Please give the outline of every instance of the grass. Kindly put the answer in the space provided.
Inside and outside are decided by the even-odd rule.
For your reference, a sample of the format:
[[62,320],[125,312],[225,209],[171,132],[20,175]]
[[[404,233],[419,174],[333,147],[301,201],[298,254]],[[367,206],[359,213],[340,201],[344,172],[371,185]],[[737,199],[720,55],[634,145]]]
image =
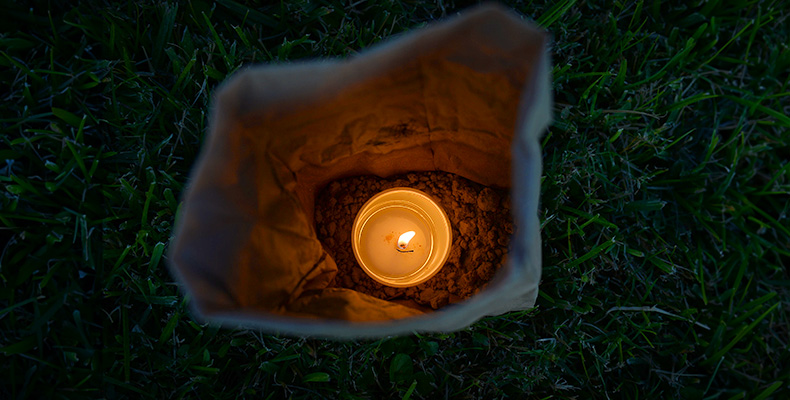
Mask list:
[[786,398],[790,393],[788,300],[790,296],[790,117],[790,5],[787,1],[755,0],[664,2],[658,1],[534,1],[509,4],[553,33],[555,121],[543,140],[545,171],[542,186],[543,281],[536,309],[486,319],[461,332],[345,343],[287,338],[196,324],[187,313],[187,303],[163,265],[180,196],[204,136],[208,101],[217,84],[245,64],[356,54],[363,47],[465,8],[467,2],[286,2],[250,6],[231,0],[193,2],[53,2],[42,5],[5,4],[0,35],[0,128],[0,398],[476,398],[613,398]]

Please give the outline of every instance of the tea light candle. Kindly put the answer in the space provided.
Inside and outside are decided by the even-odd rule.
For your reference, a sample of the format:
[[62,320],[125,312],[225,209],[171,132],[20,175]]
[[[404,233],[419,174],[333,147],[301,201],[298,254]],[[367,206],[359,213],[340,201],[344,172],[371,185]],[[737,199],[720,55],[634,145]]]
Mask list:
[[352,246],[355,257],[361,268],[373,279],[385,285],[395,287],[405,287],[417,285],[428,280],[438,272],[444,264],[449,254],[452,235],[449,220],[445,212],[437,202],[424,192],[409,188],[393,188],[379,193],[366,202],[360,210],[355,219],[352,230]]

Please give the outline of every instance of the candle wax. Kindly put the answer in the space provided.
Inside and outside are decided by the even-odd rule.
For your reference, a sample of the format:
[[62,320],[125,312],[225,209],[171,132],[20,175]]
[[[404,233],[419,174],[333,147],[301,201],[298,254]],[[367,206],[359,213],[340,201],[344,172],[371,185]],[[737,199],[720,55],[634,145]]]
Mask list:
[[[382,284],[394,287],[405,287],[417,285],[429,279],[439,271],[448,257],[452,238],[451,228],[447,216],[436,201],[422,191],[409,188],[393,188],[381,192],[366,202],[358,213],[352,228],[352,246],[356,260],[362,269],[372,278]],[[398,240],[402,234],[414,231],[414,236],[408,242],[405,249],[399,249]]]
[[[360,231],[361,253],[363,258],[370,261],[369,267],[382,276],[391,277],[403,277],[411,274],[423,267],[430,255],[432,246],[430,228],[421,215],[407,207],[393,205],[379,209],[369,218]],[[398,251],[398,238],[407,231],[415,231],[414,236],[403,251]]]

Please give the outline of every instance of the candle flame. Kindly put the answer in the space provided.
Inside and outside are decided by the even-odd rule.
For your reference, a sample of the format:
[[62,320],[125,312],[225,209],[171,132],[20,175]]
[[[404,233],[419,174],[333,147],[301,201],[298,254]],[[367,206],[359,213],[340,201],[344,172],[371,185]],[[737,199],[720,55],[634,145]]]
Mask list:
[[399,237],[398,242],[398,247],[403,250],[407,247],[411,239],[415,236],[416,232],[414,231],[409,231],[404,233]]

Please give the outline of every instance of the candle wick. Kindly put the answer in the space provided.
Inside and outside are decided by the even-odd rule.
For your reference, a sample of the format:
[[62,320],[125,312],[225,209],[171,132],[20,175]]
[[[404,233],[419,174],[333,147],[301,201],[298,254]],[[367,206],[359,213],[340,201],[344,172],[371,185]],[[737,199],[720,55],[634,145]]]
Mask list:
[[401,250],[400,248],[396,248],[397,251],[403,253],[407,253],[414,252],[414,250]]

